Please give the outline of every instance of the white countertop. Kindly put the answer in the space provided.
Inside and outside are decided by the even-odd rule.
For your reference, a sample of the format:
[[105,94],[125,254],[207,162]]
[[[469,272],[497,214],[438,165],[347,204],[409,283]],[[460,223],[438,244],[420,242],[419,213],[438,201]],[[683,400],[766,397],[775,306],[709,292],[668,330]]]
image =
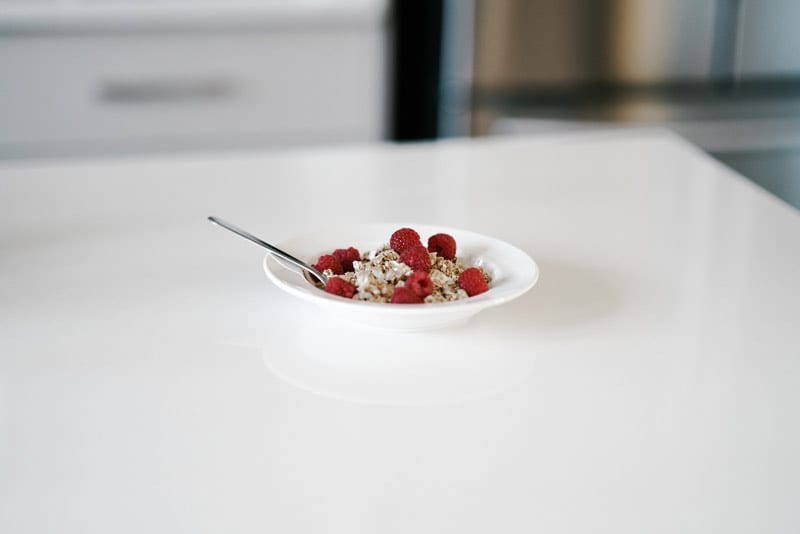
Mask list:
[[[338,532],[345,533],[792,533],[800,531],[800,215],[677,138],[664,132],[632,132],[253,154],[0,165],[0,532],[16,533]],[[509,304],[483,312],[464,328],[420,334],[387,334],[328,323],[316,308],[282,292],[264,279],[260,249],[206,222],[215,213],[274,242],[329,222],[418,222],[470,229],[505,240],[527,251],[541,266],[541,280],[531,292]]]

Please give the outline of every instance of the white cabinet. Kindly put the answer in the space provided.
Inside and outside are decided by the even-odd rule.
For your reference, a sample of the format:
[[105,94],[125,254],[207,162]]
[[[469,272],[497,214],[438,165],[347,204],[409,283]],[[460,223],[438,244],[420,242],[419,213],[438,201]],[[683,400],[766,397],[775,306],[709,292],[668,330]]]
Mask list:
[[89,19],[73,16],[68,23],[35,25],[28,21],[8,21],[0,31],[0,157],[13,156],[153,150],[375,140],[384,137],[386,88],[386,35],[385,10],[370,6],[366,17],[333,17],[334,7],[326,7],[328,15],[310,12],[270,18],[267,12],[248,20],[238,19],[228,11],[218,22],[212,17],[179,22],[159,19],[157,10],[144,19]]

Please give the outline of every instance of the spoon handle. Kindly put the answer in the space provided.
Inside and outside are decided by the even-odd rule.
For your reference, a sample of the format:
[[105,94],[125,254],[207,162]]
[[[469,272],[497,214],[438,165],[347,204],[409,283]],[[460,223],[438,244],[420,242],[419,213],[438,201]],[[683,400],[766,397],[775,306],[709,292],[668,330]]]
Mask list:
[[308,272],[317,279],[324,284],[327,280],[324,274],[302,261],[280,249],[258,238],[244,230],[237,227],[217,217],[209,216],[208,220],[215,224],[224,228],[267,249],[270,253],[287,262]]

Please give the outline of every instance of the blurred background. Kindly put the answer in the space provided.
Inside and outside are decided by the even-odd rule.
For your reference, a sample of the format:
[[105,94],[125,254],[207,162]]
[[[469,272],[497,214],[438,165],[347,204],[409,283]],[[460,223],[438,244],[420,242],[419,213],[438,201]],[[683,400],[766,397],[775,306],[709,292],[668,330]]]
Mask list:
[[458,136],[519,135],[638,126],[660,126],[673,130],[791,204],[800,208],[800,52],[800,1],[791,0],[0,0],[0,160],[242,149],[382,141],[416,141]]

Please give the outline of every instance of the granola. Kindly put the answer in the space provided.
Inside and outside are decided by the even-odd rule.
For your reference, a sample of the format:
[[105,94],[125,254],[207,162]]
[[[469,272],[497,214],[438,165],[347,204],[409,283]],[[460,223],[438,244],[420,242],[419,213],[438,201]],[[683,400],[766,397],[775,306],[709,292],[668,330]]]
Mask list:
[[[353,262],[354,271],[336,275],[330,269],[323,272],[329,276],[337,276],[356,286],[356,292],[352,298],[361,301],[388,303],[396,287],[403,287],[408,276],[412,274],[412,269],[400,261],[400,255],[387,245],[361,255],[361,260]],[[459,287],[458,280],[459,275],[470,267],[456,257],[451,260],[440,257],[434,252],[430,252],[431,266],[429,275],[433,285],[433,292],[424,298],[424,303],[436,303],[454,301],[468,298],[467,292]],[[483,268],[478,267],[487,283],[491,283],[491,277]]]

